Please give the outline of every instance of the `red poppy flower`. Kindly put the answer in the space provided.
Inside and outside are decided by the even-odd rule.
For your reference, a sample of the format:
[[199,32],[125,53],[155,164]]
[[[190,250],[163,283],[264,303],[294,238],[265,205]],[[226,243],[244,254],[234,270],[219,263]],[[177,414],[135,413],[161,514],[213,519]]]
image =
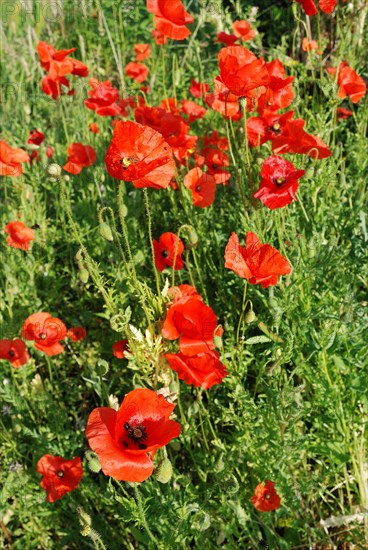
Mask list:
[[147,10],[155,15],[154,20],[155,26],[158,31],[164,35],[174,40],[182,40],[188,37],[191,32],[185,25],[193,23],[193,18],[185,11],[181,0],[147,0]]
[[207,134],[204,138],[204,146],[214,145],[218,147],[218,149],[222,150],[224,151],[229,149],[229,144],[228,139],[224,136],[219,136],[217,131],[213,130],[211,134]]
[[52,146],[50,146],[48,145],[46,149],[46,155],[48,158],[52,158],[53,154],[54,156],[55,150]]
[[279,508],[281,503],[281,499],[274,488],[274,482],[270,481],[265,481],[265,484],[261,483],[257,485],[254,495],[250,499],[256,509],[262,512],[266,512],[275,510]]
[[[342,99],[348,95],[353,103],[358,103],[362,97],[366,94],[366,85],[364,81],[346,62],[341,62],[338,71],[338,80],[337,80],[339,87],[338,93],[338,97]],[[330,74],[336,74],[336,69],[331,67],[327,69]]]
[[283,64],[277,59],[265,64],[269,75],[270,81],[266,91],[260,95],[257,101],[257,109],[260,115],[266,109],[272,111],[279,110],[287,107],[294,101],[294,94],[292,84],[294,78],[293,76],[287,77]]
[[165,356],[171,368],[178,373],[179,379],[183,380],[188,384],[207,389],[211,388],[213,385],[221,383],[226,374],[226,369],[219,359],[219,354],[214,351],[213,351],[192,356],[186,356],[181,353],[177,354],[166,354]]
[[196,81],[195,79],[191,79],[191,87],[190,85],[189,91],[194,97],[199,98],[200,98],[207,93],[209,89],[209,85],[205,83],[201,83]]
[[272,142],[272,151],[278,154],[293,153],[302,154],[306,154],[314,158],[320,159],[329,157],[332,153],[328,146],[318,137],[307,133],[304,129],[305,120],[301,119],[296,119],[294,120],[287,120],[283,128],[282,133],[274,138]]
[[269,86],[270,80],[269,74],[263,58],[258,59],[252,52],[241,46],[231,46],[222,49],[218,55],[221,80],[233,94],[239,97],[246,97],[251,98],[256,97],[264,91],[264,87]]
[[57,318],[53,318],[48,312],[41,312],[30,315],[25,321],[23,325],[21,334],[23,339],[30,340],[34,340],[36,349],[44,352],[49,356],[57,355],[63,352],[64,348],[59,341],[65,338],[67,334],[67,329],[63,322]]
[[153,29],[152,32],[152,36],[154,39],[157,45],[163,45],[167,43],[169,39],[169,38],[162,33],[155,29]]
[[152,458],[156,450],[166,445],[174,438],[179,436],[181,431],[181,425],[169,418],[176,405],[166,401],[164,397],[148,389],[136,389],[126,395],[118,411],[107,407],[97,408],[93,410],[89,417],[86,430],[86,434],[91,448],[98,456],[104,474],[119,480],[134,482],[141,482],[148,478],[153,472],[153,465]]
[[294,111],[289,111],[281,115],[274,112],[265,110],[262,115],[262,117],[251,117],[247,119],[247,132],[249,144],[251,148],[260,146],[267,142],[267,141],[276,139],[282,133],[287,121],[293,118]]
[[78,487],[83,475],[83,469],[81,460],[78,456],[70,460],[67,460],[60,456],[55,456],[47,454],[38,461],[36,471],[42,475],[41,486],[47,493],[46,500],[52,503],[63,497],[67,493],[72,491]]
[[242,115],[239,105],[239,97],[230,92],[223,82],[221,82],[220,77],[216,77],[214,81],[215,90],[213,94],[206,94],[205,99],[205,103],[214,110],[221,113],[224,117],[236,121],[240,119]]
[[131,181],[136,188],[149,187],[158,189],[167,187],[174,176],[175,167],[171,148],[160,133],[149,127],[130,121],[119,121],[115,126],[112,141],[106,153],[105,161],[108,172],[114,178],[125,181]]
[[[59,96],[63,94],[65,89],[67,89],[70,87],[70,83],[68,79],[64,77],[58,77],[52,78],[49,76],[45,76],[41,82],[42,89],[45,94],[52,96],[56,100]],[[74,95],[74,90],[72,89],[67,92],[68,95]]]
[[306,52],[313,51],[313,50],[317,51],[319,47],[317,42],[314,40],[309,41],[307,37],[304,37],[302,41],[302,50]]
[[[318,11],[315,2],[312,0],[297,0],[301,5],[304,11],[308,16],[312,16],[318,13]],[[322,12],[327,13],[332,13],[336,6],[338,0],[319,0],[319,7]]]
[[13,340],[0,340],[0,359],[5,359],[9,360],[14,368],[18,368],[24,365],[29,361],[30,357],[26,349],[25,343],[21,339],[17,338]]
[[88,167],[94,164],[96,160],[96,153],[93,147],[84,145],[81,143],[73,143],[67,148],[68,156],[67,161],[63,168],[66,171],[72,174],[79,174],[83,167]]
[[117,358],[122,360],[125,356],[125,352],[127,347],[128,341],[129,340],[122,340],[115,342],[113,345],[113,355]]
[[[184,268],[184,264],[181,256],[184,251],[184,246],[180,238],[179,238],[174,234],[170,232],[166,232],[160,236],[159,241],[153,240],[155,258],[155,265],[160,272],[164,270],[168,266],[177,270]],[[174,261],[175,253],[176,251],[175,266],[174,268]]]
[[9,236],[6,240],[7,244],[12,247],[24,250],[28,250],[30,247],[30,242],[35,238],[34,231],[30,228],[29,228],[22,222],[17,220],[9,223],[5,226],[4,230]]
[[250,23],[245,20],[238,20],[240,21],[235,21],[233,24],[234,33],[236,37],[241,39],[243,41],[249,41],[253,39],[256,34],[256,33],[251,27]]
[[0,175],[5,176],[18,176],[22,174],[22,170],[21,163],[30,161],[29,156],[23,149],[17,148],[13,148],[7,144],[5,140],[0,140]]
[[246,238],[246,248],[240,246],[238,236],[233,232],[229,240],[225,250],[225,267],[233,271],[242,278],[246,278],[250,284],[260,284],[264,288],[278,284],[278,276],[290,273],[291,269],[288,260],[281,255],[277,250],[268,244],[262,244],[254,233],[247,231]]
[[96,123],[90,123],[88,127],[90,132],[97,134],[99,133],[99,129]]
[[296,170],[292,163],[280,157],[274,155],[267,158],[262,165],[261,174],[262,177],[258,191],[253,196],[259,199],[269,208],[274,209],[283,207],[297,199],[295,195],[299,185],[299,178],[304,175],[304,170]]
[[85,99],[84,103],[88,109],[94,110],[98,116],[114,116],[120,114],[120,109],[117,103],[116,103],[119,98],[119,93],[118,89],[112,86],[109,80],[101,82],[94,78],[89,80],[89,83],[92,88],[88,93],[89,99]]
[[148,68],[144,65],[140,63],[132,62],[131,62],[127,64],[125,68],[125,72],[129,78],[133,79],[136,83],[141,83],[145,81],[147,77],[149,72]]
[[29,132],[29,137],[27,141],[27,144],[35,145],[39,146],[43,141],[45,136],[44,135],[44,134],[36,129],[33,129],[35,130]]
[[214,332],[217,325],[217,317],[211,308],[203,303],[201,297],[197,294],[189,295],[185,294],[182,298],[175,300],[173,304],[169,307],[167,315],[162,328],[162,335],[169,340],[174,340],[180,337],[179,344],[179,349],[181,353],[187,356],[191,356],[203,353],[207,353],[214,349]]
[[346,119],[351,116],[353,116],[353,112],[350,110],[345,108],[339,107],[337,109],[337,118],[340,119]]
[[188,122],[191,123],[199,119],[204,117],[206,113],[207,112],[205,108],[200,105],[199,105],[193,101],[187,100],[183,100],[181,106],[182,104],[182,112],[187,115],[188,115]]
[[[337,2],[337,0],[319,0],[319,7],[323,13],[332,13],[336,6]],[[345,1],[347,0],[342,0]]]
[[234,34],[229,34],[222,31],[217,34],[217,42],[221,43],[225,43],[228,46],[234,45],[234,44],[238,39],[238,37]]
[[189,171],[184,178],[184,185],[192,191],[192,201],[193,205],[203,208],[212,204],[215,200],[216,184],[215,178],[210,174],[202,172],[201,168],[197,167]]
[[71,339],[73,342],[77,342],[85,339],[87,335],[87,332],[85,328],[81,326],[71,327],[67,332],[67,337]]
[[84,77],[88,76],[88,68],[81,62],[68,57],[69,54],[74,52],[77,48],[56,51],[54,47],[45,42],[39,41],[37,45],[37,49],[41,65],[49,74],[49,76],[53,79],[64,76],[67,74],[72,74]]
[[137,62],[143,61],[150,56],[150,44],[144,43],[141,44],[136,44],[135,43],[134,48],[136,59]]

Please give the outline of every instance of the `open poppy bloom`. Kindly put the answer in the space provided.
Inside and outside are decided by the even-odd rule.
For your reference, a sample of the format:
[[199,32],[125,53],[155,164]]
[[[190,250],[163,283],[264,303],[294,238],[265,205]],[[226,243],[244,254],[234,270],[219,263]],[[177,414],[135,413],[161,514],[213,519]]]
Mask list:
[[181,0],[146,0],[147,4],[147,8],[149,12],[154,14],[154,21],[156,29],[165,36],[175,40],[182,40],[188,37],[191,32],[185,25],[193,23],[193,18],[185,11]]
[[30,357],[26,349],[25,343],[21,339],[17,338],[13,340],[0,340],[0,359],[5,359],[9,360],[14,368],[18,368],[24,365],[29,361]]
[[28,162],[30,160],[29,156],[23,149],[19,148],[13,148],[7,144],[5,140],[0,140],[0,176],[17,176],[21,175],[23,171],[20,163]]
[[135,44],[134,46],[134,50],[136,58],[136,61],[141,62],[139,61],[143,61],[150,56],[150,44],[144,43],[140,44]]
[[294,101],[294,94],[292,84],[294,78],[293,76],[287,77],[283,64],[277,59],[265,64],[268,72],[270,81],[268,86],[264,93],[259,96],[257,102],[257,110],[259,114],[262,114],[264,110],[275,111],[288,107]]
[[96,123],[93,123],[89,124],[88,128],[90,132],[97,134],[99,133],[99,129]]
[[254,495],[250,499],[256,509],[262,512],[266,512],[275,510],[279,508],[281,503],[281,500],[274,487],[274,482],[270,481],[266,481],[257,485]]
[[280,254],[275,248],[268,244],[262,244],[254,233],[247,231],[246,238],[246,248],[240,246],[238,236],[233,232],[229,240],[225,250],[225,267],[233,271],[242,278],[246,278],[250,284],[260,284],[264,288],[278,284],[278,276],[287,274],[291,272],[291,268],[287,259]]
[[149,71],[147,67],[143,64],[134,62],[131,62],[126,65],[125,70],[126,75],[133,80],[138,83],[141,83],[145,81],[148,75]]
[[24,250],[28,250],[30,247],[30,242],[35,238],[34,232],[31,228],[27,227],[23,222],[17,220],[9,223],[4,228],[5,232],[9,235],[6,240],[7,244],[12,247]]
[[283,207],[297,199],[295,195],[299,185],[299,178],[304,175],[304,170],[296,170],[292,163],[280,157],[274,155],[267,158],[262,165],[261,172],[262,177],[258,191],[253,196],[259,199],[269,208],[274,209]]
[[[366,93],[366,85],[362,77],[359,76],[346,62],[342,62],[339,66],[338,71],[338,77],[337,81],[339,86],[338,95],[339,98],[342,99],[348,95],[353,103],[358,103]],[[335,75],[336,73],[336,68],[329,67],[327,70],[330,74]]]
[[188,384],[207,389],[211,388],[213,385],[221,383],[226,374],[226,369],[219,359],[219,354],[215,351],[207,351],[209,352],[191,356],[186,356],[181,353],[175,354],[166,354],[165,356],[171,368],[178,373],[179,379],[183,380]]
[[202,83],[198,82],[194,79],[191,79],[191,85],[189,89],[189,91],[194,97],[199,98],[200,98],[207,93],[209,89],[209,85],[206,83]]
[[205,116],[206,112],[207,112],[205,108],[190,100],[183,100],[182,103],[182,112],[187,115],[188,115],[188,122],[191,123]]
[[292,119],[294,112],[293,110],[287,112],[281,115],[273,111],[264,110],[261,117],[251,117],[247,119],[247,132],[249,144],[251,148],[260,146],[270,140],[272,141],[281,135],[288,120]]
[[270,82],[269,74],[263,58],[258,59],[252,52],[242,46],[230,46],[221,50],[218,55],[221,80],[232,93],[239,97],[246,97],[251,98],[256,97],[261,94]]
[[[184,251],[184,245],[180,238],[179,238],[174,234],[170,232],[166,232],[160,236],[159,240],[153,240],[155,265],[161,273],[167,266],[177,270],[184,268],[184,264],[181,256]],[[175,267],[174,264],[174,256],[175,258]]]
[[170,340],[175,340],[179,338],[179,349],[182,354],[188,356],[193,356],[202,353],[208,353],[214,349],[214,334],[217,324],[217,318],[213,310],[202,302],[202,298],[197,293],[193,294],[192,291],[188,294],[186,291],[183,296],[175,300],[173,304],[169,307],[161,332],[164,337]]
[[57,77],[53,78],[49,76],[45,76],[41,82],[41,86],[44,93],[51,96],[56,100],[59,96],[64,94],[66,90],[68,95],[74,95],[74,89],[68,90],[70,86],[69,80],[65,77]]
[[318,51],[319,48],[318,43],[314,40],[309,41],[307,37],[304,37],[302,41],[302,50],[306,52],[315,51],[317,52],[315,53],[322,53]]
[[83,469],[81,460],[78,456],[68,461],[60,456],[55,456],[46,454],[38,461],[36,471],[42,475],[41,486],[47,492],[46,500],[51,503],[56,501],[63,497],[66,493],[70,492],[77,488],[83,476]]
[[302,154],[306,154],[313,158],[317,158],[320,159],[329,157],[332,153],[328,146],[319,137],[307,133],[304,129],[305,120],[301,119],[297,119],[293,120],[287,120],[281,133],[272,140],[272,150],[277,154],[293,153]]
[[113,345],[113,355],[117,358],[122,360],[125,356],[125,352],[127,348],[128,340],[122,340],[115,342]]
[[72,174],[79,174],[83,167],[88,167],[94,164],[96,157],[96,153],[93,147],[79,143],[74,143],[69,146],[67,150],[68,156],[67,161],[63,168],[66,171]]
[[85,328],[81,326],[71,327],[67,332],[67,337],[71,339],[74,343],[75,342],[81,341],[85,339],[87,335],[87,332]]
[[160,133],[149,127],[132,121],[118,121],[114,128],[113,138],[105,156],[105,161],[108,172],[114,178],[125,181],[131,181],[136,188],[151,187],[157,189],[166,188],[174,176],[175,166],[171,148]]
[[204,99],[206,104],[226,118],[236,121],[240,119],[242,115],[239,105],[239,97],[229,91],[229,90],[221,80],[220,77],[216,77],[214,81],[214,94],[207,93]]
[[119,97],[119,93],[118,89],[112,86],[109,80],[101,82],[94,78],[93,78],[88,81],[92,89],[88,93],[89,98],[84,100],[84,103],[88,109],[94,110],[98,116],[114,116],[120,114],[120,109],[117,103]]
[[41,312],[30,315],[23,324],[21,334],[23,339],[30,340],[34,340],[36,349],[44,352],[49,356],[57,355],[63,352],[64,348],[59,341],[65,338],[67,334],[67,330],[63,322],[57,318],[53,318],[48,312]]
[[233,23],[233,27],[235,36],[243,41],[249,41],[253,39],[256,34],[256,33],[251,27],[250,23],[245,20],[238,20]]
[[88,419],[86,434],[91,449],[97,454],[104,474],[119,480],[134,482],[141,482],[148,478],[153,472],[153,457],[156,450],[166,445],[174,438],[179,436],[181,431],[180,424],[169,418],[175,406],[153,391],[148,389],[136,389],[126,395],[118,411],[107,407],[97,408],[93,410]]
[[54,79],[55,78],[65,76],[67,73],[84,77],[88,76],[88,69],[84,64],[77,60],[68,57],[69,54],[74,52],[77,48],[56,51],[54,47],[45,42],[39,41],[37,45],[37,50],[40,60],[41,66],[48,72],[50,77]]
[[215,201],[216,181],[214,177],[208,173],[203,172],[198,166],[189,171],[184,178],[184,185],[192,191],[192,201],[193,205],[203,208],[211,205]]
[[39,146],[43,141],[45,136],[44,135],[44,134],[36,129],[33,129],[35,130],[29,132],[29,137],[27,141],[27,144]]

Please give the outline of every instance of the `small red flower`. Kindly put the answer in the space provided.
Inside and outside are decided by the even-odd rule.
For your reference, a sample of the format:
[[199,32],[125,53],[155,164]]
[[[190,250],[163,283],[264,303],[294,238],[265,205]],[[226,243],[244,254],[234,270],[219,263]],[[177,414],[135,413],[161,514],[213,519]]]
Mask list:
[[215,89],[213,94],[206,94],[205,98],[205,103],[214,110],[218,112],[226,118],[237,121],[242,117],[239,105],[239,97],[230,92],[229,90],[221,80],[220,77],[215,77],[214,84]]
[[226,374],[226,370],[223,364],[220,362],[218,353],[214,351],[209,351],[209,352],[191,356],[186,356],[181,353],[175,354],[166,354],[165,356],[171,368],[178,373],[179,379],[183,380],[188,384],[207,389],[211,388],[213,385],[221,383]]
[[304,129],[305,120],[301,119],[297,119],[293,120],[287,120],[281,133],[274,138],[272,142],[272,150],[277,154],[293,153],[302,154],[306,154],[312,157],[320,159],[329,157],[332,153],[328,146],[317,136],[308,134]]
[[339,107],[337,109],[337,118],[340,119],[346,119],[353,115],[353,112],[350,110],[345,108]]
[[[168,266],[177,270],[179,270],[185,267],[181,256],[184,251],[183,241],[174,234],[170,232],[166,232],[160,236],[159,241],[153,240],[155,259],[155,265],[160,272],[164,270]],[[175,266],[174,268],[174,261],[175,253],[176,251]]]
[[27,227],[23,222],[19,221],[14,221],[7,224],[4,229],[7,234],[9,234],[9,237],[7,237],[6,242],[9,246],[20,249],[24,250],[28,250],[30,247],[30,242],[35,238],[34,232],[31,228]]
[[29,156],[23,149],[19,148],[13,148],[7,144],[5,140],[0,140],[0,176],[17,176],[21,175],[23,171],[20,163],[28,162],[30,160]]
[[83,167],[88,167],[94,164],[96,160],[96,153],[93,147],[85,145],[81,143],[73,143],[67,148],[68,156],[67,161],[63,168],[66,171],[72,174],[79,174]]
[[214,176],[204,172],[198,167],[196,167],[189,171],[184,178],[184,185],[192,191],[192,201],[193,205],[203,208],[211,205],[215,201],[216,183]]
[[44,352],[49,356],[57,355],[63,352],[64,348],[59,341],[65,338],[67,334],[67,329],[63,322],[57,318],[53,318],[48,312],[41,312],[30,315],[23,324],[21,334],[22,338],[26,340],[34,340],[36,349]]
[[162,33],[155,29],[153,29],[152,32],[152,36],[154,39],[157,45],[163,45],[167,43],[169,39],[169,38]]
[[[364,81],[346,62],[341,62],[338,71],[338,79],[337,81],[339,86],[338,95],[339,98],[342,99],[348,95],[353,103],[358,103],[366,93],[366,85]],[[327,69],[329,73],[333,75],[336,74],[336,69],[331,67],[332,68]]]
[[275,510],[279,508],[281,504],[281,500],[274,487],[274,482],[270,481],[266,481],[257,485],[254,495],[250,499],[256,509],[262,512],[267,512]]
[[179,338],[179,349],[182,354],[188,356],[193,356],[202,353],[208,353],[214,349],[214,334],[217,324],[217,317],[211,308],[203,303],[202,299],[199,295],[185,292],[182,297],[175,300],[173,304],[169,307],[162,329],[162,335],[169,340],[175,340]]
[[122,340],[115,342],[113,345],[113,355],[117,358],[122,360],[125,356],[125,352],[127,348],[128,340]]
[[118,411],[107,407],[97,408],[93,410],[89,417],[86,430],[86,434],[90,447],[98,456],[104,474],[119,480],[134,482],[141,482],[148,478],[153,472],[153,464],[152,459],[156,450],[166,445],[174,438],[179,436],[181,431],[181,425],[169,418],[176,405],[167,402],[164,397],[148,389],[136,389],[126,395]]
[[190,30],[185,25],[193,23],[193,18],[185,11],[181,0],[146,0],[147,4],[147,9],[149,12],[154,14],[154,21],[156,29],[165,36],[175,40],[182,40],[186,38],[190,35]]
[[[300,3],[306,15],[311,16],[318,14],[318,10],[314,1],[315,0],[295,0]],[[319,7],[322,12],[327,13],[332,13],[336,6],[338,0],[319,0]]]
[[67,332],[67,337],[71,339],[73,342],[77,342],[85,339],[87,335],[87,332],[85,328],[81,326],[71,327]]
[[254,195],[254,197],[260,199],[264,205],[271,209],[282,208],[296,199],[295,194],[299,185],[299,178],[304,175],[304,170],[296,170],[292,163],[280,157],[274,155],[267,158],[262,165],[261,174],[262,177],[258,191]]
[[191,79],[191,87],[190,85],[189,91],[194,97],[199,98],[200,98],[207,93],[209,89],[209,85],[205,83],[201,83],[196,81],[195,79]]
[[40,58],[41,66],[47,71],[52,79],[65,76],[67,73],[84,77],[88,76],[88,69],[84,64],[77,60],[68,57],[69,54],[74,52],[77,48],[56,51],[54,47],[45,42],[39,41],[37,45],[37,51]]
[[46,149],[46,155],[48,158],[52,158],[53,154],[54,156],[55,150],[52,146],[48,145]]
[[35,130],[29,132],[29,137],[27,141],[27,144],[35,145],[39,146],[43,141],[45,136],[44,135],[44,134],[36,129],[33,129]]
[[[64,94],[65,90],[66,90],[70,87],[70,83],[68,79],[64,77],[57,77],[53,78],[49,76],[45,76],[41,82],[41,86],[44,93],[51,96],[56,100],[59,96]],[[72,89],[67,92],[68,95],[74,95],[74,90]]]
[[17,338],[13,340],[0,340],[0,359],[5,359],[9,360],[14,368],[18,368],[24,365],[29,361],[30,357],[26,349],[25,343],[21,339]]
[[148,68],[144,65],[140,63],[132,62],[131,62],[126,65],[125,70],[126,75],[133,80],[138,83],[141,83],[145,81],[147,77],[149,72]]
[[307,37],[304,37],[302,41],[302,50],[306,52],[309,52],[315,50],[318,54],[318,47],[319,49],[318,43],[314,40],[309,41]]
[[105,161],[108,172],[113,178],[125,181],[131,181],[136,188],[151,187],[157,189],[166,188],[174,176],[175,166],[171,148],[160,133],[150,127],[130,121],[118,121],[114,128],[113,138],[106,154]]
[[235,34],[229,34],[222,31],[217,34],[217,42],[227,44],[225,45],[230,46],[234,45],[238,38]]
[[260,115],[266,110],[273,111],[277,111],[287,107],[294,101],[294,93],[292,85],[294,78],[293,76],[287,77],[283,64],[277,59],[265,64],[265,65],[269,74],[270,83],[265,92],[260,95],[257,101],[257,109]]
[[218,55],[219,60],[220,76],[222,81],[230,91],[230,92],[239,97],[246,97],[251,98],[256,97],[264,91],[264,87],[269,85],[270,79],[266,65],[263,58],[259,59],[251,52],[247,49],[241,46],[230,46],[222,49]]
[[70,492],[77,488],[83,476],[83,469],[81,460],[78,456],[68,461],[60,456],[55,456],[46,454],[38,461],[36,471],[43,476],[40,483],[41,487],[47,492],[46,500],[51,503],[56,501],[63,497],[66,493]]
[[97,134],[99,133],[99,129],[96,123],[90,123],[88,127],[90,132]]
[[243,41],[249,41],[253,39],[256,34],[256,33],[251,27],[250,23],[245,20],[238,20],[240,21],[235,21],[233,24],[234,33],[236,37],[241,39]]
[[134,49],[136,57],[136,61],[141,62],[139,61],[143,61],[150,56],[150,44],[144,43],[140,44],[136,44],[134,45]]
[[278,276],[287,274],[291,272],[291,268],[287,259],[280,254],[277,250],[268,244],[262,244],[254,233],[247,231],[246,238],[246,248],[240,246],[238,236],[233,232],[229,240],[225,250],[225,267],[233,271],[242,278],[246,278],[250,284],[260,284],[264,288],[278,284]]
[[191,123],[199,119],[204,117],[206,113],[207,112],[205,108],[200,105],[199,105],[193,101],[187,100],[183,100],[182,103],[182,112],[187,115],[188,115],[188,122]]
[[94,78],[92,78],[88,81],[92,89],[88,93],[89,99],[85,99],[84,103],[88,109],[94,110],[98,116],[115,116],[119,114],[121,110],[116,102],[119,100],[119,93],[118,89],[112,86],[109,80],[101,82]]

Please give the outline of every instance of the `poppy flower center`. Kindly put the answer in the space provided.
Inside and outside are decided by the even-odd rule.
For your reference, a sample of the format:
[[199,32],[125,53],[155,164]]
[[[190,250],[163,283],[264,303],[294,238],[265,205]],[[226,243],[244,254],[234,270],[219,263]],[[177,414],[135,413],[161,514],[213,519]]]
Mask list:
[[60,478],[64,477],[64,472],[61,470],[60,469],[57,473],[57,476]]
[[[129,423],[125,423],[124,426],[125,430],[128,432],[128,436],[134,443],[138,444],[138,449],[146,449],[147,445],[142,442],[147,438],[147,434],[145,426],[142,425],[132,426]],[[129,444],[125,441],[123,443],[126,448]]]
[[199,185],[198,184],[195,188],[195,189],[197,192],[201,191],[201,186]]
[[14,350],[10,350],[8,353],[8,354],[10,357],[14,357],[15,355],[15,354]]
[[169,252],[167,250],[163,250],[161,253],[161,256],[166,259],[167,258],[169,257]]
[[40,335],[40,339],[42,340],[46,340],[47,337],[45,333],[41,333]]
[[213,164],[211,165],[212,169],[215,169],[213,170],[217,169],[217,165],[216,164]]
[[279,134],[281,129],[281,127],[279,123],[275,123],[271,128],[271,130],[275,132],[277,134]]
[[268,501],[272,498],[271,497],[270,493],[266,493],[264,498],[266,498],[264,499]]
[[138,162],[138,160],[133,157],[124,157],[120,159],[120,163],[122,166],[124,170],[128,168],[132,163]]
[[286,179],[287,178],[281,177],[279,177],[274,179],[274,183],[278,186],[280,186],[285,183]]

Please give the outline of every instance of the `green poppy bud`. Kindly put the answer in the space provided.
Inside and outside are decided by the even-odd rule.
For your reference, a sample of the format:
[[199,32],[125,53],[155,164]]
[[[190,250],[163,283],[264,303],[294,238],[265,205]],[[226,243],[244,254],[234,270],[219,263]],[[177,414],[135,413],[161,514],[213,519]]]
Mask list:
[[172,476],[173,470],[172,465],[169,459],[165,458],[158,466],[155,471],[155,477],[158,482],[165,484],[169,482]]
[[83,268],[79,271],[79,279],[80,279],[82,283],[86,284],[88,281],[89,277],[89,273],[87,269]]
[[249,310],[246,314],[244,318],[244,319],[247,324],[250,324],[255,321],[257,317],[256,316],[253,310]]
[[53,163],[47,166],[47,172],[49,176],[56,178],[61,176],[62,171],[61,166],[55,163]]
[[113,237],[112,232],[110,226],[106,223],[104,222],[100,224],[99,229],[101,235],[105,240],[109,241],[113,241]]

